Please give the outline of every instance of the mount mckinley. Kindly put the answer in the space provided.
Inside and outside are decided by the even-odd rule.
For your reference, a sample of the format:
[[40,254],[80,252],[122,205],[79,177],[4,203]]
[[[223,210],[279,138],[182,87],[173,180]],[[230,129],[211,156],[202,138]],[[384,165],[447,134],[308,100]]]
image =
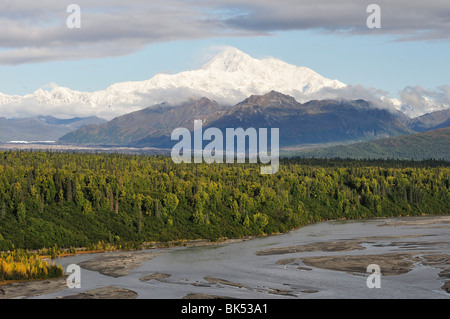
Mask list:
[[115,83],[104,90],[93,92],[80,92],[53,84],[50,90],[40,89],[24,96],[0,94],[0,115],[8,118],[27,117],[42,115],[49,115],[66,118],[93,116],[109,119],[141,109],[150,105],[163,103],[178,104],[191,98],[206,97],[221,104],[233,105],[252,95],[262,95],[273,90],[293,97],[301,103],[314,99],[318,100],[339,98],[371,100],[405,112],[410,116],[417,116],[428,112],[448,108],[444,105],[439,105],[431,101],[420,112],[410,105],[402,104],[399,100],[385,97],[375,97],[367,90],[327,78],[308,68],[295,66],[274,58],[256,59],[234,48],[227,48],[198,69],[174,74],[158,74],[148,80],[143,81]]
[[[167,148],[172,147],[171,132],[178,127],[193,129],[193,120],[202,119],[204,128],[215,127],[224,130],[228,128],[280,128],[280,146],[286,148],[316,145],[352,143],[410,134],[446,127],[450,124],[449,108],[445,105],[438,105],[427,99],[427,108],[418,110],[395,99],[374,96],[364,89],[357,91],[355,87],[323,76],[308,68],[295,66],[274,58],[256,59],[234,48],[228,48],[198,69],[174,74],[159,74],[146,81],[117,83],[102,91],[87,93],[56,86],[49,90],[40,90],[25,96],[0,94],[0,115],[10,119],[1,118],[0,141],[21,140],[33,141],[56,140],[61,144],[116,147],[121,146]],[[419,112],[419,116],[410,116]]]
[[[95,115],[105,118],[110,118],[141,109],[146,106],[164,102],[179,103],[192,97],[201,97],[205,96],[220,102],[232,105],[253,94],[265,94],[271,90],[275,90],[298,97],[306,97],[315,94],[324,89],[336,89],[346,87],[342,82],[325,78],[312,70],[305,67],[298,67],[273,58],[258,60],[234,48],[228,48],[197,70],[186,71],[175,74],[158,74],[148,80],[136,82],[124,82],[114,84],[104,90],[90,93],[77,91],[54,85],[51,91],[40,89],[32,94],[22,96],[0,94],[0,115],[13,109],[19,109],[24,105],[40,105],[50,111],[56,116],[61,113],[61,109],[69,109],[78,113],[69,116],[82,116]],[[26,112],[33,111],[27,106]]]

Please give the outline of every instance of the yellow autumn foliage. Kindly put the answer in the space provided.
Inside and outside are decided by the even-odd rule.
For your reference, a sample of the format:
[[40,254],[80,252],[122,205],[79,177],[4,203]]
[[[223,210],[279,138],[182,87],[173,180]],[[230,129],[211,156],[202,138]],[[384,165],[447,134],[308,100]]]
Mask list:
[[15,280],[28,280],[50,278],[62,276],[64,273],[62,266],[58,266],[53,263],[50,265],[36,254],[32,254],[22,250],[17,250],[8,253],[2,252],[0,254],[0,281]]

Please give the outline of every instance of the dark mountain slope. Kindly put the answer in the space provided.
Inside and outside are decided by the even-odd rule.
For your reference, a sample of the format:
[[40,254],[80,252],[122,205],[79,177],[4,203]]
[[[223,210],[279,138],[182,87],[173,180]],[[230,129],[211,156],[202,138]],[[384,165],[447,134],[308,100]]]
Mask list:
[[309,157],[341,158],[366,159],[404,159],[406,160],[443,159],[450,161],[450,127],[419,133],[403,136],[382,139],[374,141],[349,145],[343,145],[319,149],[295,152],[291,152],[290,155],[297,155]]
[[[153,139],[158,140],[162,137],[170,136],[171,132],[178,127],[186,127],[193,130],[193,123],[194,119],[204,119],[206,122],[211,114],[218,114],[226,108],[219,105],[214,101],[204,98],[199,99],[191,99],[179,105],[172,105],[164,103],[153,106],[115,118],[107,123],[102,125],[97,125],[87,126],[63,136],[58,142],[68,144],[89,144],[94,145],[98,144],[114,146],[129,145],[141,145],[146,146],[146,139]],[[151,142],[149,146],[155,146]]]
[[437,111],[425,114],[421,116],[412,119],[407,123],[410,128],[417,132],[422,132],[450,126],[450,108],[445,110]]
[[400,122],[396,116],[386,110],[376,108],[368,102],[362,100],[350,101],[336,101],[332,100],[312,101],[302,104],[290,97],[273,91],[263,96],[253,96],[240,103],[211,123],[210,126],[224,129],[228,127],[241,127],[245,128],[252,127],[278,127],[280,131],[280,146],[293,146],[305,144],[314,144],[338,142],[361,141],[413,133],[405,124]]
[[298,102],[293,97],[273,91],[264,95],[253,95],[231,108],[220,106],[215,102],[206,98],[192,99],[179,105],[160,104],[116,118],[105,124],[98,126],[86,126],[61,138],[59,142],[64,143],[119,146],[158,147],[171,148],[175,143],[169,139],[173,130],[178,127],[184,127],[192,130],[194,118],[204,120],[203,128],[214,127],[224,130],[228,128],[280,128],[280,145],[285,146],[337,142],[354,142],[413,133],[414,132],[398,119],[399,118],[386,110],[376,108],[370,103],[362,100],[350,101],[336,101],[332,100],[312,101],[303,104]]

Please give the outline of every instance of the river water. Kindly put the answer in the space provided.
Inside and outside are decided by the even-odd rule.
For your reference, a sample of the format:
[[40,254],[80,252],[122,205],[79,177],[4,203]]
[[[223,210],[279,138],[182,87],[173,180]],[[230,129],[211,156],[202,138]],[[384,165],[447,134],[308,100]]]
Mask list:
[[[198,294],[240,298],[389,298],[450,298],[450,294],[441,288],[450,278],[437,275],[442,271],[450,268],[450,261],[446,260],[450,254],[450,215],[438,217],[411,217],[378,219],[358,221],[332,221],[317,223],[284,234],[231,243],[204,246],[183,247],[151,250],[164,253],[145,262],[133,270],[127,275],[116,278],[81,268],[81,289],[66,289],[56,293],[40,296],[35,298],[52,298],[70,295],[101,287],[112,286],[128,289],[137,293],[139,298],[181,298],[190,294]],[[364,271],[352,271],[328,269],[332,262],[312,266],[303,262],[305,258],[335,256],[345,261],[355,258],[396,253],[410,254],[411,266],[408,272],[390,275],[383,275],[383,261],[380,265],[382,274],[378,277],[381,288],[368,288],[367,281],[370,274]],[[281,254],[254,254],[258,251],[291,246],[325,244],[331,242],[346,243],[356,243],[359,248],[345,251],[338,251],[331,249],[313,249]],[[61,258],[56,261],[64,267],[94,258],[95,254]],[[140,278],[157,273],[167,274],[164,279],[142,281]],[[382,259],[368,259],[362,263],[377,263]],[[427,261],[424,255],[437,257]],[[284,262],[278,262],[283,259],[290,259]],[[394,271],[399,269],[394,265]]]

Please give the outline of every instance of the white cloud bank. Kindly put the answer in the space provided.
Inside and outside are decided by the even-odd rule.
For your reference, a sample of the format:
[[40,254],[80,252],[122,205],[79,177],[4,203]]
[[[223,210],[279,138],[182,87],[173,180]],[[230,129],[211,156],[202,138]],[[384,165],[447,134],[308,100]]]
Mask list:
[[148,80],[136,82],[127,82],[117,83],[104,90],[93,92],[81,92],[58,86],[55,82],[48,84],[46,89],[40,89],[33,93],[23,96],[0,94],[0,116],[12,118],[40,115],[51,115],[66,118],[78,116],[82,117],[94,115],[108,119],[163,102],[174,103],[180,102],[192,97],[207,97],[223,104],[234,105],[253,94],[262,95],[274,90],[293,96],[300,102],[316,99],[362,99],[371,101],[378,107],[400,110],[411,116],[417,116],[431,111],[450,107],[450,86],[442,86],[436,91],[424,89],[420,87],[407,87],[400,94],[402,100],[390,99],[387,92],[374,88],[367,88],[361,85],[349,85],[336,80],[328,79],[305,67],[298,67],[273,58],[258,60],[234,48],[227,48],[199,69],[172,74],[159,74]]

